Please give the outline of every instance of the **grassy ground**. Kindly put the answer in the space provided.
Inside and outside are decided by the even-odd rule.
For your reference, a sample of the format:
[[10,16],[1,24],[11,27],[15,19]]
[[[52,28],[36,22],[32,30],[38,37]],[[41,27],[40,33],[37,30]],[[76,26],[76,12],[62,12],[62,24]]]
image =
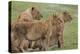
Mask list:
[[[46,4],[42,3],[33,3],[19,2],[12,2],[12,8],[11,6],[12,10],[11,17],[12,21],[14,21],[18,15],[26,9],[30,7],[34,6],[41,10],[42,15],[43,14],[45,20],[50,14],[61,11],[65,11],[65,10],[69,12],[70,12],[71,16],[72,14],[73,20],[70,22],[65,23],[64,34],[64,49],[74,49],[78,48],[78,13],[77,9],[78,11],[78,6],[76,5],[70,5],[56,4],[50,4],[44,3]],[[57,48],[53,49],[51,50],[60,50]]]

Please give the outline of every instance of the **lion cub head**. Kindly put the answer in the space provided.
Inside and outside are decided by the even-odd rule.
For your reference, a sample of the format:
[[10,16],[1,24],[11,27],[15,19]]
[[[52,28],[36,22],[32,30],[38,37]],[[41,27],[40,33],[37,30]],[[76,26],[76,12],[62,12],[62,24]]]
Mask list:
[[35,7],[32,7],[27,9],[18,16],[17,21],[33,21],[35,18],[35,20],[39,20],[43,17],[39,10]]

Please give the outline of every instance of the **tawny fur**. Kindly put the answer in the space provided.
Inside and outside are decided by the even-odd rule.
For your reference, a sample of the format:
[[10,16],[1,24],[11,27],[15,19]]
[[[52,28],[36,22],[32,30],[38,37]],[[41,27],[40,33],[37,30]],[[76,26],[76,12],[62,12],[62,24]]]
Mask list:
[[39,10],[35,7],[30,7],[32,8],[29,8],[23,12],[18,16],[17,21],[24,21],[28,22],[29,21],[33,21],[33,19],[38,20],[42,19],[40,18],[43,17]]
[[[54,46],[55,41],[56,42],[60,43],[58,45],[58,47],[63,48],[64,46],[63,34],[64,28],[64,22],[72,20],[71,16],[65,12],[63,12],[59,15],[54,15],[48,18],[48,20],[44,21],[42,21],[38,20],[40,21],[27,22],[28,23],[23,22],[17,23],[17,27],[18,26],[17,28],[20,28],[19,31],[20,29],[22,33],[25,33],[21,35],[23,35],[23,38],[24,36],[27,40],[31,41],[35,41],[35,42],[37,46],[38,45],[40,49],[41,46],[42,49],[40,50],[48,50],[49,47]],[[17,31],[18,34],[21,34],[19,33],[21,32]],[[34,48],[35,44],[32,45]],[[23,30],[21,30],[22,28]],[[38,43],[39,41],[39,45]]]
[[[26,28],[30,27],[28,22],[32,22],[35,18],[35,22],[36,20],[40,20],[42,16],[42,15],[38,9],[34,7],[30,7],[32,8],[29,8],[20,14],[17,19],[13,22],[12,21],[11,28],[11,51],[14,52],[21,52],[25,51],[24,46],[27,50],[29,43],[30,42],[23,37],[26,32],[24,26],[25,28],[24,24],[20,24],[22,25],[22,27],[18,28],[16,27],[19,26],[18,23],[21,22],[27,22],[28,27],[26,27]],[[16,26],[16,25],[17,25],[18,26]],[[24,29],[23,30],[23,28],[24,28]],[[18,34],[18,32],[19,32],[19,33]],[[20,39],[20,37],[21,37],[21,38]]]
[[[49,41],[51,41],[49,39],[52,34],[52,25],[55,24],[55,20],[53,20],[54,16],[53,17],[45,21],[37,21],[36,22],[34,21],[34,22],[27,22],[27,23],[20,22],[20,24],[18,23],[18,25],[15,25],[18,26],[18,29],[20,30],[19,28],[23,28],[24,29],[23,26],[25,24],[25,27],[28,29],[25,29],[26,32],[27,32],[26,35],[23,36],[28,40],[30,40],[30,41],[36,41],[36,40],[40,40],[41,39],[41,42],[42,44],[41,44],[42,46],[41,46],[43,48],[43,50],[47,50],[48,49]],[[20,31],[17,31],[18,33],[20,33]],[[28,26],[31,25],[29,28]],[[28,25],[28,23],[30,24]],[[45,40],[46,38],[47,40]],[[19,26],[18,25],[19,25]],[[14,29],[15,30],[15,29]],[[27,31],[26,30],[27,30]],[[21,31],[22,32],[22,31]],[[46,43],[46,44],[45,44]]]
[[[12,26],[11,36],[11,52],[15,53],[19,52],[23,52],[28,49],[29,41],[24,38],[23,35],[25,35],[25,31],[24,31],[25,27],[23,25],[21,28],[17,28],[18,25],[19,26],[18,24],[16,27],[14,24],[13,27],[14,25],[15,27],[15,30],[14,28],[14,27],[13,28]],[[23,27],[24,29],[22,29]],[[19,32],[19,33],[18,34],[18,32]]]
[[[54,47],[53,46],[57,43],[59,48],[63,48],[64,46],[64,38],[63,37],[64,25],[65,22],[73,20],[72,19],[72,18],[70,14],[66,12],[62,12],[58,14],[57,14],[55,18],[53,19],[55,20],[51,22],[54,23],[51,29],[52,29],[52,34],[50,38],[48,39],[50,39],[49,43],[49,47],[50,49]],[[41,41],[37,41],[34,46],[38,44],[36,43]],[[53,17],[48,18],[52,20],[51,18],[53,18]],[[45,38],[45,40],[46,40],[46,39]]]

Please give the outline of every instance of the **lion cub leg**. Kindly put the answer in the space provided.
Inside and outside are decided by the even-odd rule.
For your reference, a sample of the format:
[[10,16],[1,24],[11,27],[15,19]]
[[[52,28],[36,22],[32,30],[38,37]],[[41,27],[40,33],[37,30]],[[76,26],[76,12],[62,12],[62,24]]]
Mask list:
[[64,42],[63,37],[63,33],[61,33],[60,35],[59,33],[58,42],[58,48],[64,48]]
[[29,43],[27,39],[26,41],[25,39],[21,41],[20,46],[20,50],[23,52],[27,51]]

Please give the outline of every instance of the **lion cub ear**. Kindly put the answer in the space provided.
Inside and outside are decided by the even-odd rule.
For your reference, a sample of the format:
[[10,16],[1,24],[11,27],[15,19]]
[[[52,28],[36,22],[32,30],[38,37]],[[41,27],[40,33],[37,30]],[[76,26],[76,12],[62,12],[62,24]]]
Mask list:
[[63,14],[67,14],[69,12],[65,11],[64,10]]
[[35,8],[36,7],[32,7],[31,10],[33,11]]
[[57,18],[57,15],[55,14],[52,15],[54,16],[52,17]]

